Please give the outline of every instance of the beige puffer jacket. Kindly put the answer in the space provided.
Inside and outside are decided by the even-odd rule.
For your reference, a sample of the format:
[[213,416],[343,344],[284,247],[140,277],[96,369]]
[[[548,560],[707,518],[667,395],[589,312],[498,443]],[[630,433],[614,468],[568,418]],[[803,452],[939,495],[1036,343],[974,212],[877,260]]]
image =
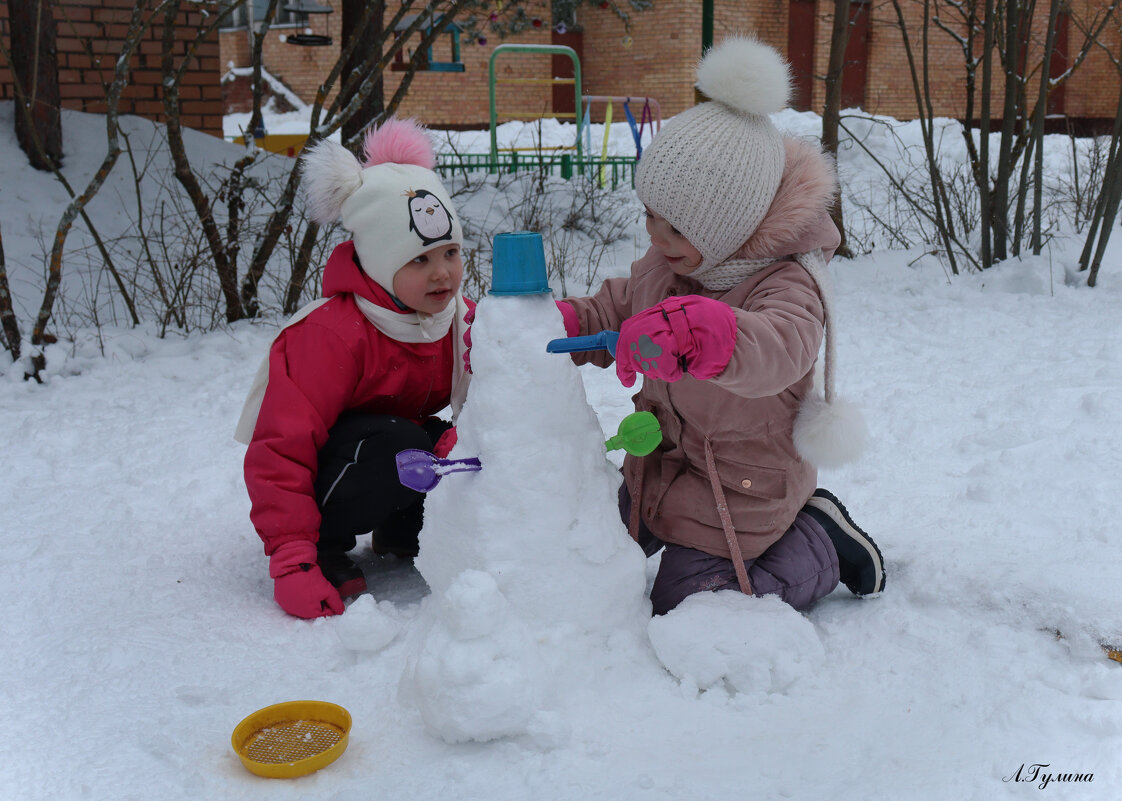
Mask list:
[[[647,378],[634,398],[636,409],[655,413],[665,437],[657,451],[643,458],[626,457],[624,476],[642,519],[659,539],[729,558],[730,548],[717,506],[724,497],[742,559],[756,558],[783,535],[815,488],[817,469],[799,457],[792,436],[795,418],[812,385],[813,371],[823,337],[823,306],[815,280],[792,256],[821,248],[827,260],[839,243],[839,235],[826,210],[833,181],[833,165],[812,146],[789,139],[785,177],[766,219],[736,255],[746,258],[775,258],[729,291],[708,291],[692,278],[675,275],[653,249],[632,265],[630,278],[607,279],[595,296],[565,299],[577,310],[581,335],[618,329],[623,320],[673,295],[701,295],[727,302],[735,311],[738,329],[736,346],[727,368],[712,380],[700,381],[688,376],[674,383]],[[574,355],[575,361],[608,367],[612,361],[605,351]]]

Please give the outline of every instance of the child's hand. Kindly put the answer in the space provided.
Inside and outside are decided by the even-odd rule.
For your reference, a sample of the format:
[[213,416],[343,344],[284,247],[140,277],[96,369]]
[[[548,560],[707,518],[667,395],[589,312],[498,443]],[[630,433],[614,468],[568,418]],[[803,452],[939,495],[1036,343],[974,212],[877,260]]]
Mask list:
[[622,322],[616,353],[616,373],[625,387],[634,386],[636,373],[667,381],[678,381],[687,372],[695,378],[703,380],[716,376],[725,369],[733,352],[737,330],[734,312],[730,306],[720,301],[695,295],[687,295],[667,299]]
[[554,301],[562,317],[567,337],[574,337],[579,335],[580,331],[580,323],[577,313],[572,304],[560,301]]
[[456,443],[458,435],[455,427],[449,427],[437,440],[433,447],[433,454],[439,458],[446,458]]
[[341,614],[345,607],[337,590],[323,575],[317,563],[317,552],[315,544],[306,540],[286,542],[275,550],[270,559],[270,575],[274,580],[274,597],[278,604],[289,614],[303,618],[311,618]]

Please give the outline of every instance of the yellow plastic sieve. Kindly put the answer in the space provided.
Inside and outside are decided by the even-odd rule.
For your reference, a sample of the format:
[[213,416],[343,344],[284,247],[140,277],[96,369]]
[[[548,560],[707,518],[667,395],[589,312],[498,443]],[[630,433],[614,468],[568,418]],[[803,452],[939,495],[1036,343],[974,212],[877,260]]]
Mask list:
[[346,709],[328,702],[303,700],[275,704],[256,711],[240,722],[234,730],[231,739],[233,749],[247,769],[258,775],[271,778],[291,778],[309,774],[331,764],[347,749],[351,718]]

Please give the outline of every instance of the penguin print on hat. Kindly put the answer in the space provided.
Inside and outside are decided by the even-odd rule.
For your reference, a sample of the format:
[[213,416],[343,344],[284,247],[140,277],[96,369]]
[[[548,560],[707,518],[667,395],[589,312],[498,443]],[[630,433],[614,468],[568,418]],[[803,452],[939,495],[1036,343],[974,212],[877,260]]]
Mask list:
[[438,241],[452,238],[452,216],[436,195],[425,189],[415,190],[410,189],[405,193],[408,199],[410,216],[410,230],[416,231],[426,247]]

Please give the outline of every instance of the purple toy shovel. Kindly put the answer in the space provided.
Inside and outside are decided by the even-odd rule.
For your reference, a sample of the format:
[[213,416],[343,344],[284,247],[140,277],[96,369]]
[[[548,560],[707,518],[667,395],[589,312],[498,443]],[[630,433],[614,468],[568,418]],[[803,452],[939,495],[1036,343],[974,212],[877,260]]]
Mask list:
[[438,458],[430,452],[418,449],[410,449],[399,452],[395,457],[400,482],[405,486],[418,492],[426,493],[435,488],[443,476],[450,473],[480,471],[481,461],[475,457],[455,460]]

